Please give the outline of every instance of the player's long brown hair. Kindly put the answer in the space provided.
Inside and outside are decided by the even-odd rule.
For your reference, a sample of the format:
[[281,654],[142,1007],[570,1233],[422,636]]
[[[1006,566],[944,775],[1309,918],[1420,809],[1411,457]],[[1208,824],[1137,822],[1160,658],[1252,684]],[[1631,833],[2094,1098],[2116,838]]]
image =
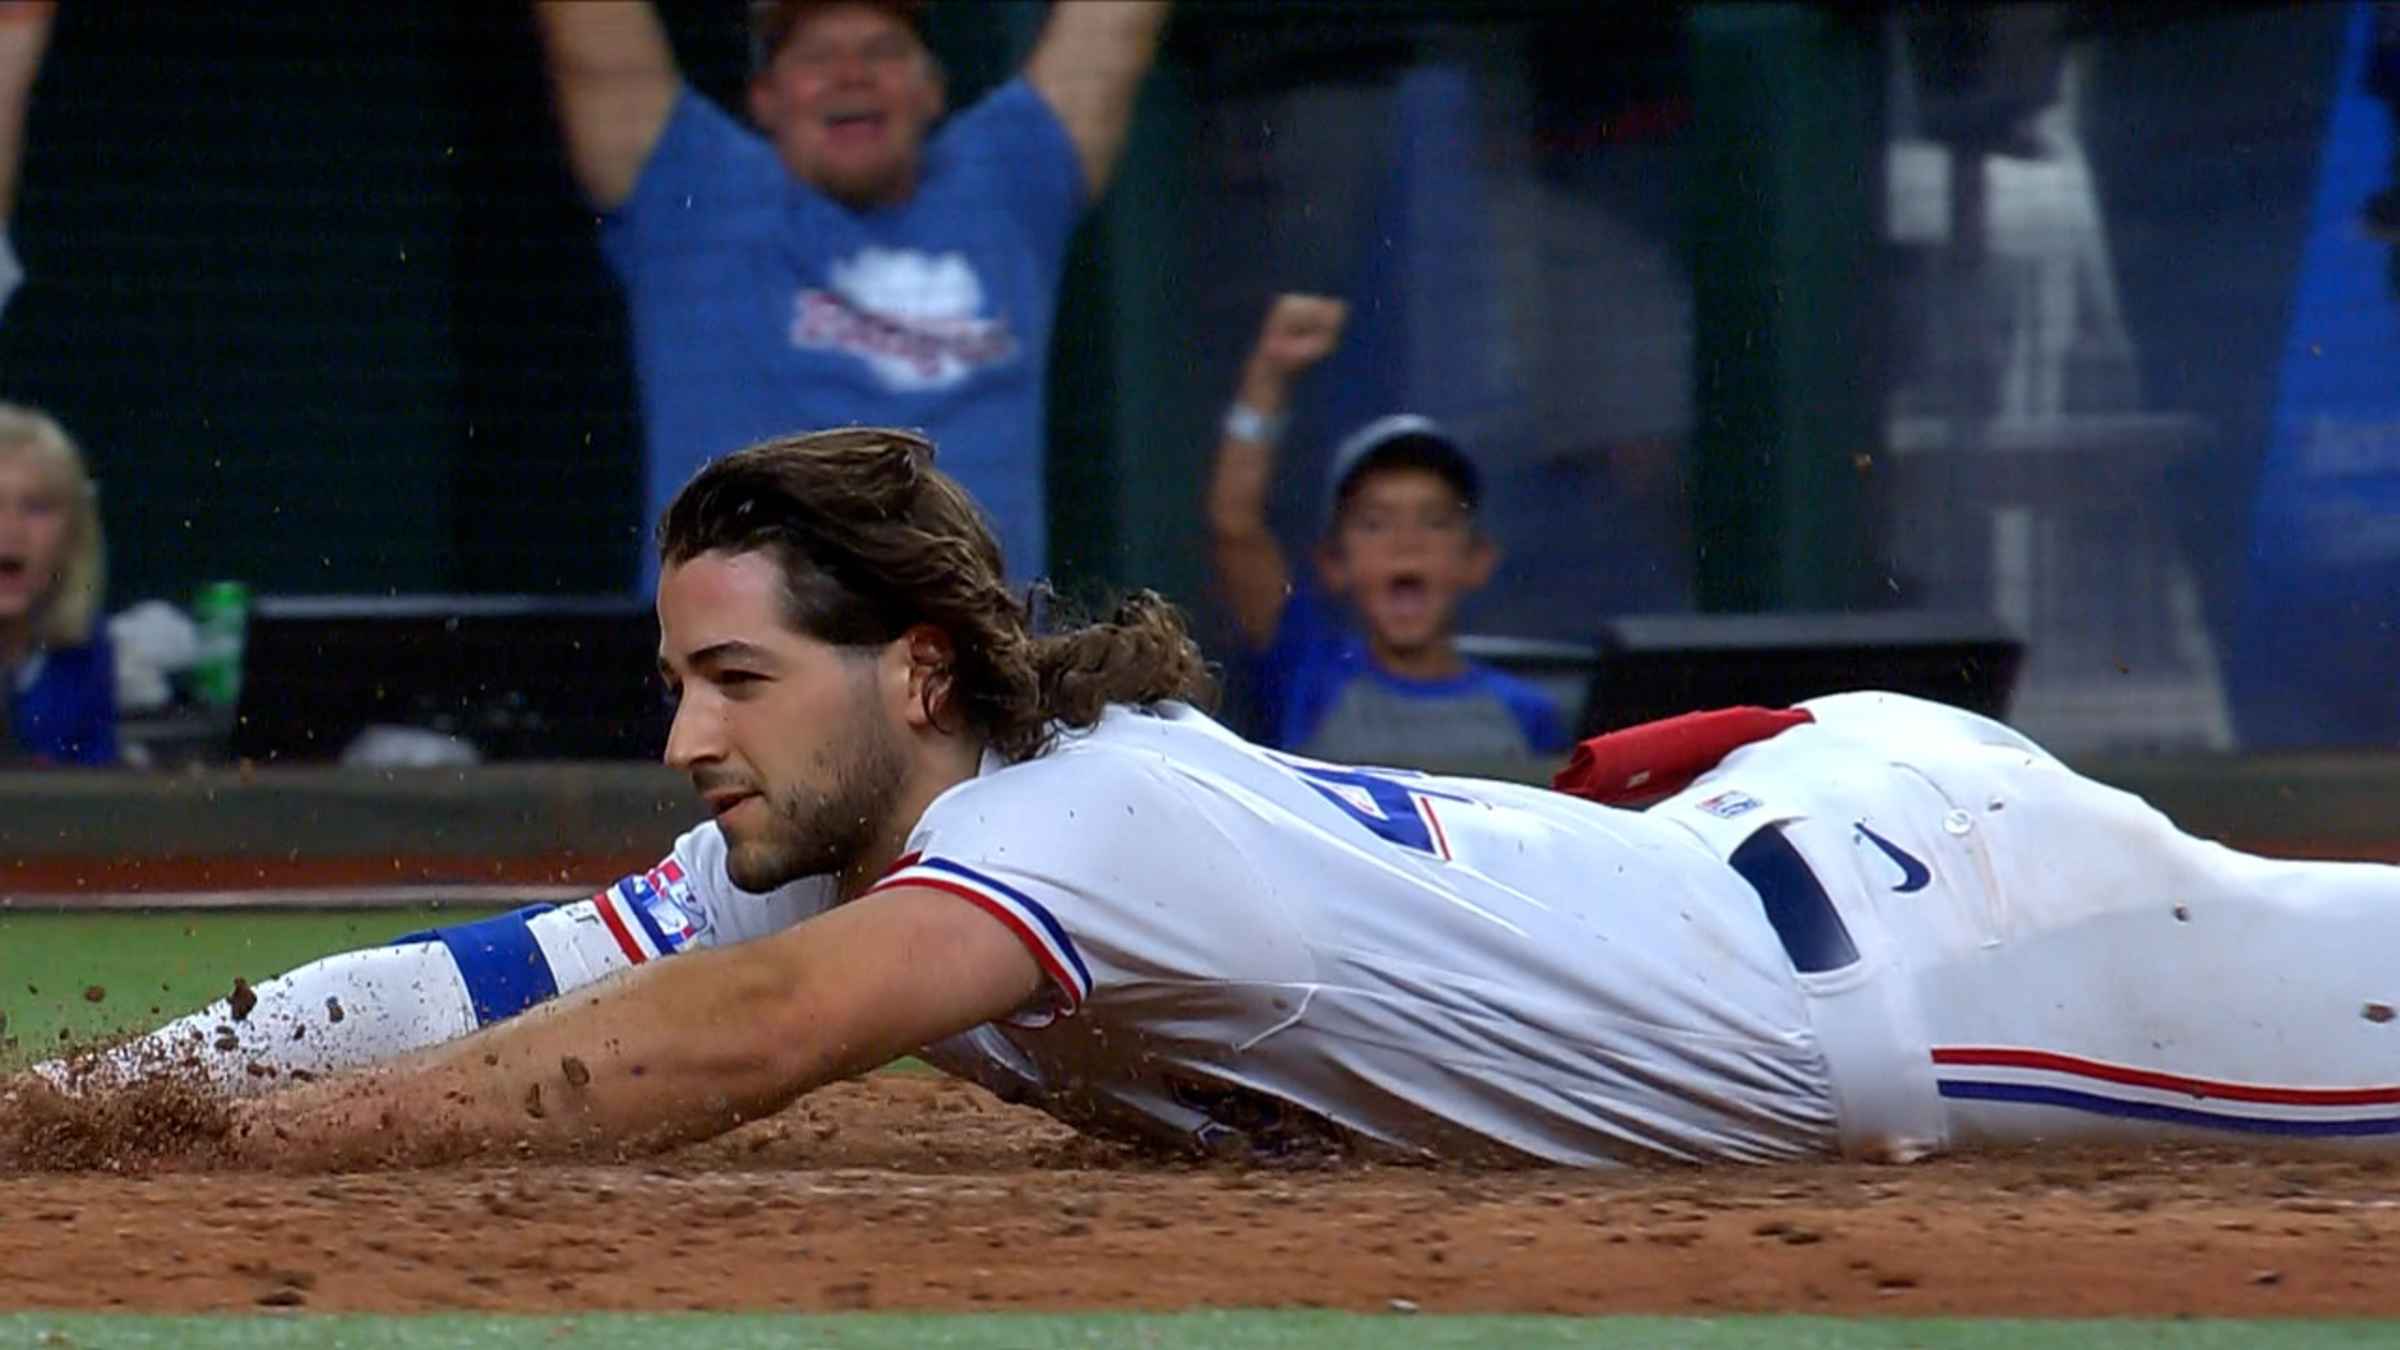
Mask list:
[[1173,699],[1207,705],[1214,682],[1178,608],[1152,590],[1134,591],[1103,621],[1038,635],[1032,631],[1029,604],[1008,592],[998,545],[965,489],[933,466],[934,446],[920,435],[890,428],[847,428],[774,439],[720,458],[699,472],[672,501],[659,528],[660,558],[671,567],[712,551],[765,551],[777,558],[784,578],[787,619],[796,630],[838,646],[882,646],[921,622],[945,630],[955,648],[950,679],[928,687],[928,713],[955,714],[1010,761],[1032,757],[1047,747],[1054,723],[1086,728],[1112,703],[1144,704]]

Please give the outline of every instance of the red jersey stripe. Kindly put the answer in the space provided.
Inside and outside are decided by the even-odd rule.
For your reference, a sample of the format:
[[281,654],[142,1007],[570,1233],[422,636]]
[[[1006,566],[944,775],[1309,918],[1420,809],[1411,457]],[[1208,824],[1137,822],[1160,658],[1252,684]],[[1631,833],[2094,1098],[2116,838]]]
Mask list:
[[1931,1056],[1937,1065],[1968,1067],[2000,1067],[2056,1072],[2123,1085],[2182,1093],[2197,1098],[2299,1106],[2350,1107],[2400,1104],[2400,1085],[2347,1088],[2300,1088],[2206,1079],[2116,1064],[2048,1051],[2009,1047],[1934,1047]]
[[648,958],[615,909],[617,895],[613,887],[595,896],[595,907],[612,936],[631,963],[637,965],[645,963]]

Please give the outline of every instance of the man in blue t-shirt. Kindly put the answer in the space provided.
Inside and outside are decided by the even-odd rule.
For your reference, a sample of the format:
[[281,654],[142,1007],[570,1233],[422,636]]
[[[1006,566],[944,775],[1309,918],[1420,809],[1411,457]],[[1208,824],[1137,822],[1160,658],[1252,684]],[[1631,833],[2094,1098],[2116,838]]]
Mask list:
[[603,215],[602,247],[628,294],[647,439],[646,518],[653,520],[685,478],[713,456],[793,430],[858,423],[922,427],[944,450],[942,464],[985,504],[1010,563],[1028,578],[1046,569],[1043,387],[1063,251],[1078,218],[1104,187],[1125,140],[1135,90],[1155,55],[1165,3],[1087,0],[1056,6],[1022,74],[929,135],[944,109],[943,75],[915,26],[920,6],[907,0],[786,0],[753,6],[760,63],[748,92],[754,132],[688,88],[650,5],[567,2],[536,7],[574,174]]
[[[1317,559],[1322,595],[1295,577],[1266,519],[1274,454],[1295,379],[1335,349],[1346,312],[1340,300],[1287,294],[1272,306],[1226,419],[1207,505],[1217,577],[1248,647],[1263,740],[1279,748],[1336,762],[1414,765],[1563,750],[1569,738],[1556,706],[1532,685],[1461,657],[1454,638],[1457,605],[1490,580],[1498,549],[1476,524],[1480,474],[1460,444],[1429,419],[1405,414],[1381,418],[1352,435],[1334,454],[1327,481],[1327,520]],[[1355,626],[1328,601],[1347,602]]]

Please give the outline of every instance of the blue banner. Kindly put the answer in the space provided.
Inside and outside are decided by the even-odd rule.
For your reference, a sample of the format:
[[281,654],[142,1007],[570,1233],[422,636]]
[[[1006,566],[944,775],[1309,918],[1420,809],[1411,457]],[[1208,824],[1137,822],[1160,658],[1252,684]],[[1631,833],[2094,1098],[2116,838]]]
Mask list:
[[2244,746],[2252,749],[2400,743],[2400,504],[2400,273],[2395,273],[2392,231],[2369,210],[2377,195],[2395,187],[2393,109],[2377,90],[2376,64],[2394,57],[2380,47],[2370,4],[2354,4],[2292,306],[2270,434],[2254,499],[2247,585],[2229,678]]

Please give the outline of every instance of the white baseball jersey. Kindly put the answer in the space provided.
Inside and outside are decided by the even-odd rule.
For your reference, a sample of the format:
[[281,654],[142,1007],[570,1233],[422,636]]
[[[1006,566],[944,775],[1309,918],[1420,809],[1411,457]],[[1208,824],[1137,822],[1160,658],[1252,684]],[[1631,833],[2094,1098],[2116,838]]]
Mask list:
[[[1834,1107],[1804,1000],[1756,894],[1687,830],[1539,788],[1327,765],[1253,747],[1183,705],[1116,709],[1034,761],[986,768],[930,805],[886,884],[946,890],[1010,927],[1050,977],[1046,996],[1016,1016],[931,1050],[935,1062],[1087,1127],[1126,1128],[1210,1149],[1236,1138],[1267,1147],[1331,1124],[1395,1146],[1585,1163],[1641,1157],[1765,1159],[1822,1154],[1834,1148]],[[828,892],[814,879],[759,897],[731,887],[713,825],[679,842],[669,881],[700,942],[752,937],[821,908]]]

